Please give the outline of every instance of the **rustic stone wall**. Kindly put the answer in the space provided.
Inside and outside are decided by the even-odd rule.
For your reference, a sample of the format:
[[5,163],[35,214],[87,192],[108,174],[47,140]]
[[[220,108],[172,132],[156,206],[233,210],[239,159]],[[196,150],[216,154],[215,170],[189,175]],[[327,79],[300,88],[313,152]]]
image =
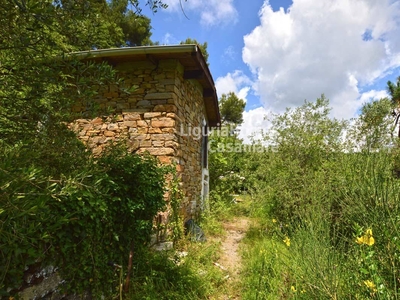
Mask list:
[[[74,112],[86,115],[88,111],[113,111],[113,113],[95,117],[78,119],[70,126],[78,135],[80,139],[89,145],[95,155],[99,155],[109,142],[126,140],[131,150],[139,154],[147,151],[152,155],[157,156],[161,163],[176,163],[181,182],[181,187],[185,197],[182,209],[185,219],[191,218],[200,204],[202,173],[201,151],[202,137],[192,134],[202,128],[205,112],[205,108],[202,93],[202,88],[195,80],[183,80],[183,67],[177,60],[164,60],[155,64],[149,61],[125,63],[115,66],[123,79],[119,86],[93,87],[98,93],[93,103],[78,101],[73,108]],[[130,93],[124,91],[133,85],[137,86],[135,91]]]

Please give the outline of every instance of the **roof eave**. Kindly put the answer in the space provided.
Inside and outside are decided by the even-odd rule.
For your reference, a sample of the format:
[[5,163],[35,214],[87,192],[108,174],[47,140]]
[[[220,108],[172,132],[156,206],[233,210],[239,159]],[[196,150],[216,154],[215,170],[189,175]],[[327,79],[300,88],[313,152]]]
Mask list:
[[166,55],[170,54],[171,56],[178,55],[191,54],[192,58],[196,61],[198,74],[192,74],[190,79],[196,79],[200,81],[203,87],[203,97],[206,108],[209,126],[212,127],[219,127],[221,122],[219,110],[217,93],[212,76],[204,57],[201,52],[200,48],[196,45],[192,44],[180,44],[182,45],[154,46],[147,46],[123,48],[100,49],[69,53],[69,55],[81,59],[97,59],[118,58],[131,57],[137,55],[145,55],[147,59],[151,58],[158,55]]

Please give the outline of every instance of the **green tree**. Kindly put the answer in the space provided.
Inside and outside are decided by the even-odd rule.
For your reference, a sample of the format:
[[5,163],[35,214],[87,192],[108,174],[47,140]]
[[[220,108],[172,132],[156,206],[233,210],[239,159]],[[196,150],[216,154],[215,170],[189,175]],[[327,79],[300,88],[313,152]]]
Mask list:
[[130,3],[128,0],[112,0],[109,4],[109,13],[104,17],[107,17],[113,22],[122,30],[123,38],[122,43],[115,45],[117,46],[121,46],[125,45],[130,46],[137,46],[148,45],[154,43],[150,40],[151,34],[151,21],[148,17],[138,14],[132,10],[128,8]]
[[[397,126],[400,116],[400,111],[399,113],[400,105],[400,76],[399,76],[396,83],[393,83],[390,81],[387,82],[387,85],[391,100],[393,107],[393,115],[395,118],[395,126]],[[399,127],[398,134],[399,139],[400,137],[400,129]]]
[[[0,165],[0,266],[0,297],[8,296],[10,288],[19,288],[25,266],[43,260],[46,253],[59,253],[61,259],[65,259],[64,271],[75,265],[79,266],[71,276],[78,288],[88,289],[90,284],[106,297],[110,291],[108,283],[115,279],[112,269],[107,269],[102,243],[108,238],[120,252],[118,262],[122,262],[127,251],[117,240],[127,229],[121,223],[113,230],[116,235],[111,237],[107,226],[115,222],[106,223],[105,210],[107,205],[118,214],[124,212],[128,216],[135,209],[147,211],[143,204],[122,200],[132,194],[124,184],[119,185],[117,180],[112,179],[114,175],[129,178],[138,172],[134,171],[128,157],[110,161],[109,170],[122,170],[121,163],[125,165],[126,175],[112,174],[98,169],[100,164],[90,157],[86,149],[66,126],[75,116],[70,109],[77,98],[89,102],[96,95],[91,87],[95,85],[118,84],[119,78],[111,65],[78,61],[68,52],[111,47],[124,44],[125,38],[123,29],[107,15],[109,11],[108,1],[97,0],[41,0],[35,1],[13,0],[0,0]],[[155,10],[161,6],[161,1],[141,1]],[[153,200],[161,207],[163,190],[159,188]],[[148,219],[145,223],[135,228],[151,228],[152,222]],[[87,255],[80,253],[76,244],[87,247]],[[63,234],[71,240],[67,250]],[[95,270],[96,277],[84,276]],[[138,163],[138,167],[145,171],[149,168]],[[130,205],[119,210],[118,204]],[[84,261],[90,257],[90,261],[84,268]],[[161,181],[154,179],[153,183],[162,185]],[[148,195],[148,189],[137,194],[144,194]],[[87,278],[95,278],[93,285]],[[130,1],[135,5],[139,5],[139,1]],[[78,209],[84,203],[85,209]],[[129,240],[133,235],[126,234]],[[63,230],[63,224],[69,229]],[[82,239],[91,235],[91,239]],[[94,255],[100,255],[93,261]]]
[[236,129],[243,121],[242,115],[244,110],[245,104],[243,100],[239,98],[232,92],[227,95],[223,94],[220,100],[220,110],[223,123],[220,129],[214,130],[210,136],[210,153],[209,157],[210,175],[210,187],[211,197],[215,202],[220,201],[225,203],[231,201],[234,193],[238,193],[243,187],[243,182],[244,178],[240,175],[241,167],[244,155],[244,148],[243,141],[238,136]]
[[[123,29],[109,17],[109,8],[107,2],[90,0],[82,1],[61,0],[53,1],[23,1],[1,0],[0,9],[3,13],[0,23],[2,34],[0,41],[0,138],[13,143],[26,137],[35,138],[40,124],[40,132],[44,133],[49,126],[58,126],[71,117],[68,108],[77,98],[89,98],[93,96],[93,92],[86,88],[92,84],[103,84],[117,80],[114,72],[110,66],[98,64],[83,63],[70,59],[64,58],[66,52],[112,47],[123,44],[125,39]],[[145,2],[154,9],[160,6],[159,1],[150,1]],[[119,11],[122,15],[126,10],[126,6]],[[147,39],[146,35],[139,38],[137,42],[142,38]],[[136,5],[139,1],[130,1]]]
[[[261,164],[253,176],[257,179],[256,185],[257,189],[268,194],[270,198],[270,208],[279,220],[292,221],[301,221],[301,216],[305,213],[312,213],[314,209],[322,209],[326,203],[325,200],[331,184],[331,177],[324,174],[335,174],[338,165],[337,161],[345,149],[342,138],[348,122],[330,118],[329,100],[322,96],[314,102],[306,102],[300,107],[287,109],[281,115],[274,115],[271,121],[271,129],[264,134],[264,142],[269,146],[268,153],[260,160]],[[313,192],[316,198],[310,198],[309,194],[314,190],[318,193]],[[323,209],[330,210],[329,205]]]
[[391,98],[393,104],[398,105],[400,104],[400,75],[397,79],[396,83],[393,83],[390,81],[387,82],[388,90],[390,94]]
[[222,94],[222,95],[219,101],[220,112],[221,114],[222,122],[236,125],[240,125],[243,121],[243,112],[246,104],[243,99],[239,99],[235,93],[230,92],[227,94]]
[[356,149],[360,150],[373,151],[381,149],[385,147],[389,147],[392,141],[391,135],[392,119],[390,115],[392,108],[391,101],[386,98],[373,101],[369,103],[365,103],[361,109],[360,115],[354,120],[353,125],[349,130],[348,135],[348,140],[350,149]]

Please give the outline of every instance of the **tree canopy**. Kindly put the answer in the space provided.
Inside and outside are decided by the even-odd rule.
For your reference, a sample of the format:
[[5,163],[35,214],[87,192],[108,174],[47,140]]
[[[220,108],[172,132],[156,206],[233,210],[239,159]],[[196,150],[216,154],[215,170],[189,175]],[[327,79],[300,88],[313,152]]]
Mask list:
[[[139,1],[118,1],[109,2],[105,0],[39,0],[35,1],[15,0],[0,0],[0,188],[0,265],[5,267],[0,269],[0,298],[12,296],[21,285],[24,269],[38,261],[60,267],[61,276],[75,279],[66,283],[75,287],[68,292],[82,292],[92,286],[97,294],[109,298],[110,288],[105,284],[115,279],[113,270],[105,265],[111,260],[122,261],[132,240],[138,237],[150,237],[154,214],[164,206],[164,174],[158,170],[157,163],[153,158],[144,159],[114,152],[100,160],[92,157],[73,132],[68,129],[67,124],[79,115],[72,113],[71,108],[77,98],[89,103],[96,94],[91,87],[119,83],[119,79],[113,67],[107,64],[84,62],[73,57],[70,53],[76,51],[146,43],[150,36],[149,20],[127,9],[128,5],[139,8]],[[162,5],[160,1],[141,1],[155,11]],[[129,188],[120,178],[129,179]],[[127,223],[134,224],[131,228],[123,228]],[[134,210],[139,212],[140,217],[133,215]],[[143,211],[150,212],[148,216],[143,217]],[[135,27],[136,19],[143,22]],[[106,250],[103,243],[113,248]],[[133,184],[136,179],[145,181]],[[93,278],[93,283],[88,282],[87,278]],[[147,183],[153,185],[145,189]],[[138,246],[145,241],[137,241]],[[145,188],[142,192],[136,188]]]
[[236,93],[230,92],[227,94],[222,94],[221,99],[220,97],[219,104],[222,121],[226,123],[231,123],[236,125],[240,125],[243,121],[243,112],[246,104],[244,100],[237,97]]
[[[64,57],[69,52],[101,48],[107,48],[126,45],[150,44],[150,20],[128,9],[129,4],[139,10],[139,1],[115,0],[108,2],[104,0],[85,0],[81,1],[63,0],[50,1],[46,0],[36,1],[2,0],[0,4],[2,15],[0,22],[2,33],[0,40],[0,125],[1,140],[13,143],[30,134],[32,138],[36,135],[37,127],[39,123],[43,131],[50,125],[62,124],[68,116],[67,108],[75,99],[93,96],[85,87],[90,84],[102,84],[116,79],[115,74],[110,66],[99,64],[95,65],[85,64]],[[154,11],[164,5],[159,1],[149,0],[145,2]]]
[[[390,99],[392,103],[393,107],[393,115],[395,118],[395,126],[397,126],[400,116],[400,111],[399,113],[400,105],[400,76],[399,76],[396,83],[393,83],[390,81],[387,82],[387,87],[390,95]],[[398,130],[398,136],[400,139],[400,127]]]
[[400,75],[397,79],[396,83],[393,83],[390,81],[387,82],[388,90],[391,97],[392,103],[398,106],[400,105]]

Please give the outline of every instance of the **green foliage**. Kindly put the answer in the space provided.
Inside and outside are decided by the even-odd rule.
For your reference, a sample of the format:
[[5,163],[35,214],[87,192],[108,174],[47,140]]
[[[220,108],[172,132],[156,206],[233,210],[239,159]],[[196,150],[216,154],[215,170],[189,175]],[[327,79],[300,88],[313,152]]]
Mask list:
[[246,104],[244,100],[240,99],[232,92],[226,94],[222,94],[221,99],[220,97],[219,103],[221,118],[224,123],[228,123],[232,124],[239,125],[243,122],[243,112]]
[[[152,43],[150,39],[151,35],[151,20],[145,16],[136,14],[138,13],[128,9],[129,5],[130,4],[128,0],[114,0],[109,3],[108,8],[108,12],[105,17],[113,21],[122,32],[123,37],[118,45],[118,43],[114,46],[121,46],[125,45],[130,46],[138,46],[147,45]],[[138,5],[136,9],[139,9]]]
[[[79,62],[71,57],[65,58],[67,52],[111,47],[124,44],[122,29],[110,21],[108,5],[106,1],[31,1],[25,2],[7,0],[0,3],[0,9],[4,14],[0,21],[3,34],[0,43],[0,61],[0,121],[1,139],[10,144],[23,141],[29,144],[34,140],[40,140],[44,134],[51,138],[50,133],[58,132],[60,127],[74,117],[71,113],[71,106],[78,99],[82,99],[89,104],[95,93],[89,86],[113,83],[118,84],[118,78],[110,65]],[[48,150],[53,149],[52,143],[48,143]]]
[[[247,174],[254,173],[249,179],[253,185],[251,190],[254,200],[253,215],[260,219],[259,235],[249,235],[245,264],[251,266],[243,273],[247,299],[397,299],[400,261],[399,232],[399,207],[400,182],[393,175],[394,152],[388,146],[387,131],[389,104],[386,99],[365,104],[351,129],[348,124],[328,118],[328,102],[322,98],[313,103],[306,103],[301,107],[288,111],[272,120],[272,130],[266,138],[270,145],[270,151],[252,156],[253,163],[243,166]],[[342,132],[346,132],[351,141],[343,143]]]
[[175,244],[179,242],[183,237],[183,233],[184,231],[183,226],[183,222],[181,214],[181,208],[182,200],[184,197],[183,193],[179,186],[180,181],[176,173],[176,167],[170,171],[172,178],[170,178],[169,186],[168,190],[169,194],[169,203],[171,210],[171,214],[170,219],[168,223],[169,228],[171,232],[171,238]]
[[391,97],[392,104],[398,106],[400,103],[400,75],[397,79],[396,83],[391,83],[393,82],[389,81],[387,83],[388,90]]
[[[400,116],[399,110],[400,102],[400,76],[399,76],[396,83],[393,83],[390,81],[387,82],[387,85],[390,96],[391,104],[392,102],[393,110],[392,115],[394,116],[395,120],[395,126],[398,125]],[[398,130],[398,138],[400,138],[400,127]]]
[[392,135],[393,130],[392,125],[393,121],[391,116],[392,106],[389,99],[384,98],[379,100],[375,100],[369,103],[364,104],[361,110],[360,116],[354,120],[354,124],[350,130],[349,129],[348,137],[352,144],[348,146],[361,150],[368,151],[373,151],[378,150],[384,147],[390,147],[393,142]]
[[109,297],[114,294],[118,279],[113,269],[106,264],[110,261],[123,265],[127,260],[132,245],[137,252],[149,242],[155,214],[164,207],[164,180],[167,170],[158,167],[154,158],[129,155],[125,149],[114,148],[98,159],[93,158],[66,125],[77,116],[70,111],[77,98],[87,105],[87,110],[96,113],[91,100],[96,94],[91,87],[114,84],[118,86],[120,80],[111,65],[78,61],[67,53],[75,51],[150,43],[150,20],[127,9],[129,3],[138,13],[141,4],[147,4],[153,12],[166,6],[160,1],[102,1],[82,0],[32,1],[4,0],[0,2],[2,34],[0,41],[0,263],[0,298],[19,288],[25,268],[33,264],[43,266],[56,265],[66,282],[65,288],[71,293],[86,290],[92,293],[94,298]]
[[243,164],[244,148],[242,141],[233,133],[229,126],[227,126],[212,132],[209,137],[209,165],[210,187],[210,193],[211,209],[217,204],[214,202],[230,203],[233,199],[233,195],[243,190],[244,186],[244,178],[239,173],[241,164]]
[[[141,260],[135,265],[134,276],[131,283],[131,290],[126,298],[130,299],[185,299],[189,300],[194,299],[206,299],[215,295],[218,293],[218,288],[222,281],[223,275],[221,271],[213,265],[213,261],[216,261],[217,249],[217,244],[209,244],[207,245],[194,243],[187,245],[187,252],[180,252],[173,253],[169,252],[159,253],[154,253],[148,252],[147,255],[141,255]],[[183,253],[187,254],[182,256]]]
[[269,162],[262,165],[257,169],[254,176],[264,180],[257,182],[258,188],[266,191],[269,195],[271,212],[284,222],[298,220],[304,215],[317,209],[330,209],[325,202],[327,194],[332,193],[331,186],[333,182],[330,174],[335,174],[337,167],[336,163],[339,159],[343,146],[341,138],[346,124],[340,121],[329,119],[329,101],[322,97],[314,103],[307,102],[303,105],[293,110],[288,110],[280,116],[276,116],[271,122],[272,127],[269,133],[264,135],[265,141],[270,145]]
[[243,299],[255,300],[262,299],[282,299],[289,298],[292,278],[288,278],[288,268],[286,264],[288,261],[288,248],[280,241],[275,241],[270,239],[266,239],[261,228],[252,227],[248,233],[245,241],[246,246],[243,252],[244,268],[242,275],[242,281]]
[[[54,179],[46,174],[46,169],[36,165],[29,157],[26,149],[13,148],[4,150],[0,166],[1,209],[0,218],[1,227],[0,238],[2,265],[6,266],[0,274],[0,288],[2,295],[6,294],[5,289],[19,287],[25,267],[41,261],[43,267],[52,263],[59,267],[61,275],[67,282],[66,288],[71,292],[80,292],[90,290],[97,295],[109,295],[116,284],[114,270],[106,264],[110,261],[122,264],[128,261],[129,250],[132,244],[135,250],[143,247],[149,241],[153,226],[153,220],[156,214],[164,208],[164,178],[166,170],[158,167],[157,162],[153,157],[142,157],[130,154],[122,148],[114,148],[98,159],[88,161],[66,175],[61,174],[58,179]],[[17,166],[14,165],[15,156],[19,157]]]
[[209,151],[210,197],[212,209],[218,205],[218,201],[221,204],[227,204],[233,200],[233,195],[244,190],[245,186],[245,178],[238,173],[241,169],[241,165],[245,163],[244,160],[246,149],[242,141],[238,138],[236,130],[237,126],[243,121],[242,115],[245,106],[245,102],[237,97],[233,92],[227,95],[223,94],[220,100],[220,111],[224,125],[220,128],[212,131],[209,137]]

